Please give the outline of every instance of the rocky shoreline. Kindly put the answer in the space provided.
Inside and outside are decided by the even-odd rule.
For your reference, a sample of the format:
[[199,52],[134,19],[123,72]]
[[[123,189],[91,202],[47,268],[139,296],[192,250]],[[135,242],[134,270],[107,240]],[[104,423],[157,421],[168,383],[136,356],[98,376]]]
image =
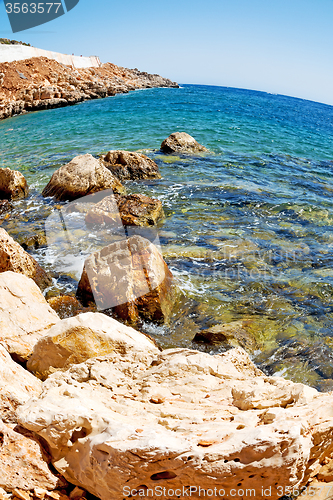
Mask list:
[[72,105],[86,100],[102,98],[139,89],[162,87],[178,87],[177,83],[155,74],[150,74],[138,70],[119,67],[111,63],[102,64],[100,68],[75,69],[44,57],[39,57],[18,61],[0,64],[0,119],[23,113]]
[[[240,325],[231,324],[205,331],[204,341],[227,342],[228,348],[225,353],[213,355],[190,349],[160,349],[154,340],[139,330],[142,320],[165,324],[177,299],[177,285],[158,248],[142,235],[129,233],[124,241],[117,239],[91,255],[86,261],[76,297],[57,296],[47,301],[42,293],[52,278],[4,229],[0,230],[0,499],[41,500],[150,498],[207,498],[226,500],[230,498],[274,500],[302,491],[301,499],[328,499],[333,479],[333,430],[332,393],[322,393],[303,384],[268,376],[257,368],[239,342],[247,343]],[[144,195],[127,193],[122,180],[160,179],[159,166],[143,154],[124,151],[110,151],[98,158],[88,154],[79,156],[56,171],[43,191],[43,196],[56,198],[63,216],[81,216],[88,226],[101,226],[104,232],[110,227],[151,228],[164,217],[162,202]],[[28,195],[28,186],[21,173],[0,168],[0,197],[7,204]],[[204,154],[207,150],[188,134],[176,132],[163,141],[160,150],[166,154]],[[100,303],[107,313],[95,312]]]

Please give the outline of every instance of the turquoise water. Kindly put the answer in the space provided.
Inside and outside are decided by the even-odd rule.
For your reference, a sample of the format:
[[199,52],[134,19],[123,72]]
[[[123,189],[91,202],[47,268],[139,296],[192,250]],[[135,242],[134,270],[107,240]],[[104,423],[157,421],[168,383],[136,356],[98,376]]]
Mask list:
[[[257,344],[247,347],[254,360],[266,371],[310,384],[322,390],[332,390],[333,383],[333,107],[303,100],[258,92],[218,87],[186,85],[178,89],[151,89],[84,103],[71,107],[22,115],[0,122],[1,153],[0,166],[20,170],[26,177],[31,187],[29,199],[15,203],[13,214],[1,224],[19,241],[43,228],[44,219],[52,211],[53,203],[42,199],[40,194],[54,170],[77,155],[87,153],[97,154],[113,149],[142,150],[157,162],[163,176],[162,180],[127,184],[128,191],[143,192],[162,200],[167,217],[158,228],[165,258],[176,277],[184,295],[169,326],[144,326],[164,346],[188,346],[217,352],[223,348],[219,346],[206,347],[192,342],[194,335],[203,328],[226,322],[239,321]],[[165,156],[158,151],[163,139],[176,130],[188,132],[209,149],[210,153],[200,156]],[[55,281],[55,290],[75,292],[76,283],[74,276],[60,276]],[[52,266],[41,249],[33,252],[34,256],[51,271]]]

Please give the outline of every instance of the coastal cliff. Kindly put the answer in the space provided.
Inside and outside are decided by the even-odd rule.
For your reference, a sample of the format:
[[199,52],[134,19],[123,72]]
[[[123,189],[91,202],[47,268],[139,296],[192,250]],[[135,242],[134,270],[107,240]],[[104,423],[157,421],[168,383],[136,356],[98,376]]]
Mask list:
[[87,100],[113,96],[119,93],[126,93],[132,90],[159,87],[178,87],[177,83],[155,74],[150,74],[134,69],[129,69],[117,66],[111,63],[102,64],[99,68],[75,69],[44,57],[37,57],[29,59],[0,64],[0,119],[6,118],[31,111],[60,107],[70,105]]

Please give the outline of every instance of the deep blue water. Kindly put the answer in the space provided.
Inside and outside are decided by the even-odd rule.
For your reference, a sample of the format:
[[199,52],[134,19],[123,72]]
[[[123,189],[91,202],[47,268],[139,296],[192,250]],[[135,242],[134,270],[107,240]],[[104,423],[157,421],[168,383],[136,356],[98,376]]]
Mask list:
[[[28,179],[31,189],[29,199],[15,204],[14,214],[1,224],[18,240],[42,226],[45,215],[52,208],[39,195],[53,171],[79,154],[89,153],[96,154],[112,149],[143,150],[159,164],[163,180],[128,184],[128,190],[146,193],[162,200],[167,217],[158,227],[165,258],[178,280],[185,297],[169,326],[157,328],[150,325],[145,326],[163,345],[181,345],[204,348],[190,342],[199,329],[220,323],[240,321],[257,343],[250,354],[269,373],[277,373],[325,390],[333,387],[333,116],[333,107],[304,100],[252,91],[219,87],[185,85],[178,89],[150,89],[58,109],[22,115],[0,122],[1,157],[0,166],[21,170]],[[198,156],[165,156],[158,151],[162,140],[175,131],[186,131],[209,149],[209,154]],[[45,264],[43,252],[37,251],[35,257]],[[66,286],[75,288],[75,283],[69,280]]]

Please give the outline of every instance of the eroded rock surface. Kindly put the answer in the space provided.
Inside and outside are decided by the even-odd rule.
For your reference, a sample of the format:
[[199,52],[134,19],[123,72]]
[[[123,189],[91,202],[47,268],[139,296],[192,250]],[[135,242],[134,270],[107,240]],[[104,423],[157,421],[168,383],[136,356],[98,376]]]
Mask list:
[[0,198],[3,199],[13,199],[13,200],[26,197],[28,194],[28,187],[27,182],[24,176],[20,172],[6,168],[0,168]]
[[0,274],[0,342],[10,354],[16,357],[20,360],[26,360],[30,355],[37,340],[54,324],[60,319],[55,312],[47,303],[38,287],[33,280],[23,275],[9,271]]
[[[332,394],[320,394],[314,389],[276,377],[267,377],[257,369],[243,350],[239,348],[215,356],[185,349],[172,349],[142,357],[114,353],[106,357],[96,358],[71,367],[67,372],[56,372],[44,382],[42,394],[19,409],[19,422],[25,427],[36,432],[48,442],[56,469],[73,483],[83,487],[103,500],[123,500],[125,487],[138,490],[160,486],[174,489],[192,486],[204,489],[224,488],[228,495],[232,488],[238,490],[255,489],[257,498],[261,498],[261,488],[272,488],[270,499],[275,500],[280,496],[274,485],[298,487],[306,483],[333,449],[333,419]],[[247,500],[246,495],[239,495],[237,500]],[[192,498],[203,498],[194,492]],[[231,496],[219,495],[225,500]]]
[[0,453],[0,487],[6,491],[15,494],[19,490],[23,490],[23,494],[36,488],[41,488],[47,490],[52,490],[64,483],[51,471],[45,458],[46,453],[42,448],[38,441],[16,432],[6,425],[0,419],[0,436],[1,440]]
[[49,329],[47,335],[39,340],[27,364],[27,368],[43,380],[51,373],[60,369],[67,369],[70,365],[81,363],[87,359],[116,352],[124,355],[137,352],[148,355],[159,353],[158,349],[153,341],[130,327],[126,326],[111,318],[99,313],[88,312],[59,322]]
[[207,148],[199,144],[193,137],[188,134],[184,132],[175,132],[163,141],[161,145],[161,151],[168,154],[173,153],[197,153],[204,152],[208,151]]
[[165,216],[164,215],[162,204],[160,201],[141,194],[131,194],[133,195],[122,196],[116,195],[106,197],[95,205],[87,214],[85,219],[88,224],[104,224],[113,226],[117,221],[120,215],[121,220],[124,225],[151,226],[156,224],[158,220]]
[[77,295],[84,305],[94,300],[100,310],[109,309],[120,319],[134,325],[144,319],[158,323],[162,323],[168,319],[173,303],[172,275],[157,247],[144,238],[136,235],[112,244],[99,251],[95,252],[86,259],[84,269],[78,286]]
[[0,273],[8,271],[11,271],[22,274],[34,280],[37,285],[43,290],[53,282],[50,277],[32,257],[3,229],[0,228]]
[[16,411],[18,407],[28,401],[31,396],[40,394],[42,387],[42,385],[40,381],[21,366],[13,361],[11,357],[4,347],[0,344],[0,416],[3,422],[16,423]]
[[53,196],[58,200],[73,200],[107,189],[111,189],[116,193],[125,193],[124,188],[118,179],[104,166],[102,162],[89,154],[85,154],[76,157],[67,164],[62,166],[53,174],[49,182],[42,192],[43,197]]
[[111,150],[106,155],[101,157],[105,162],[105,166],[117,177],[121,180],[160,179],[161,177],[158,166],[155,162],[145,155],[139,153],[116,150]]

